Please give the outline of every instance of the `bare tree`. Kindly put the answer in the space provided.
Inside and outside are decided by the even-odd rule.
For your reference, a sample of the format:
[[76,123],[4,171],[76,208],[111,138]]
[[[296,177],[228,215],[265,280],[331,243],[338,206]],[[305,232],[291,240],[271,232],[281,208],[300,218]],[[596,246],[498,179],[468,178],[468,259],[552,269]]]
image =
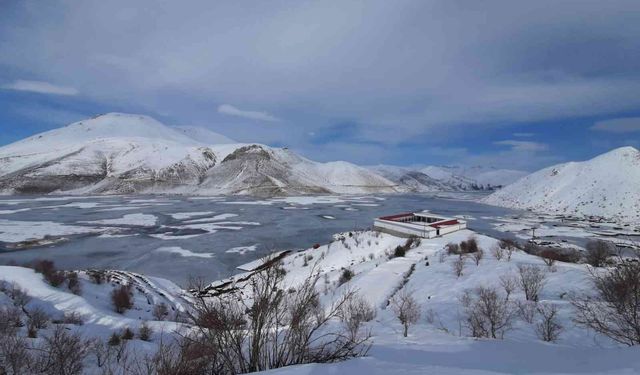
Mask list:
[[84,368],[83,362],[88,353],[89,345],[77,334],[67,332],[63,326],[59,325],[54,329],[53,333],[45,338],[42,345],[36,352],[40,354],[35,362],[39,371],[49,374],[62,374],[66,375],[81,374]]
[[563,327],[558,320],[557,314],[559,313],[556,305],[548,304],[539,304],[537,307],[537,311],[540,318],[535,328],[537,336],[543,341],[554,342],[558,339],[560,334],[563,330]]
[[588,242],[586,246],[585,259],[587,263],[594,267],[600,267],[604,266],[607,262],[608,258],[614,253],[614,245],[610,242],[599,240],[593,240]]
[[33,361],[29,351],[29,346],[25,338],[14,334],[10,335],[4,335],[0,334],[0,373],[5,374],[25,374],[29,373],[28,369],[28,365]]
[[606,336],[617,342],[631,346],[640,344],[640,264],[636,262],[628,262],[617,266],[611,270],[603,273],[593,272],[592,279],[596,294],[596,298],[588,296],[578,296],[573,298],[572,302],[576,312],[574,319],[576,323]]
[[518,265],[520,286],[524,293],[526,300],[537,302],[544,285],[546,276],[543,270],[534,265]]
[[484,255],[484,251],[480,248],[478,248],[473,254],[472,252],[472,257],[474,260],[477,266],[479,266],[480,262],[482,259]]
[[505,333],[511,329],[514,316],[514,311],[510,303],[504,298],[503,299],[495,288],[479,287],[472,291],[467,290],[461,299],[464,311],[465,324],[469,329],[473,337],[480,337],[503,338]]
[[510,274],[506,274],[499,277],[501,286],[502,286],[506,294],[505,300],[507,300],[508,301],[512,293],[517,289],[518,285],[518,280],[514,275]]
[[463,274],[465,261],[464,257],[460,256],[452,263],[452,268],[455,275],[459,278]]
[[33,330],[42,329],[47,327],[50,317],[41,307],[36,307],[28,311],[28,319],[27,323],[28,329]]
[[339,314],[340,319],[347,329],[350,335],[356,337],[361,331],[361,327],[363,323],[368,322],[374,319],[376,315],[376,312],[369,302],[356,292],[355,292],[352,298],[341,307]]
[[498,245],[500,244],[494,244],[491,249],[492,254],[496,260],[502,260],[504,256],[505,250]]
[[407,338],[409,327],[417,322],[421,314],[420,307],[418,303],[413,296],[411,292],[409,292],[405,289],[403,289],[393,297],[391,301],[391,306],[397,318],[403,326],[403,336]]
[[519,317],[526,322],[533,325],[537,307],[537,302],[529,301],[516,301],[516,305]]
[[160,304],[156,304],[153,309],[152,314],[155,319],[160,321],[165,320],[169,313],[166,303],[162,302]]
[[339,318],[341,309],[354,297],[354,292],[347,292],[326,308],[320,303],[316,285],[320,275],[313,265],[309,276],[289,294],[282,285],[285,273],[279,262],[270,262],[269,266],[253,274],[243,287],[215,297],[200,297],[190,316],[194,326],[191,332],[184,334],[179,346],[187,349],[194,360],[204,364],[208,373],[225,374],[246,373],[297,364],[316,362],[328,362],[363,355],[368,351],[368,335],[354,335],[336,328],[331,323],[335,318]]
[[549,269],[553,269],[553,267],[555,264],[559,259],[558,253],[552,249],[548,248],[543,248],[538,252],[538,256],[541,257],[544,262],[549,268]]
[[501,239],[498,245],[501,249],[505,250],[507,255],[507,260],[510,261],[513,253],[518,247],[517,243],[513,240],[509,239]]

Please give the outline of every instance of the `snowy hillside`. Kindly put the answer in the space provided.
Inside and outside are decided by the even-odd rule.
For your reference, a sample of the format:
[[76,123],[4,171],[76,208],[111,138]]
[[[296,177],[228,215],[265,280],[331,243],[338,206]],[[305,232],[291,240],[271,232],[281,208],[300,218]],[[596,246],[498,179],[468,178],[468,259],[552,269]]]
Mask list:
[[321,164],[302,158],[287,150],[260,145],[237,144],[228,138],[204,129],[190,128],[170,128],[147,116],[110,113],[33,136],[21,141],[0,148],[0,192],[7,194],[24,193],[65,193],[85,194],[142,193],[239,194],[266,195],[330,193],[396,192],[395,184],[365,169],[343,162]]
[[546,168],[529,175],[484,199],[484,203],[508,207],[533,210],[542,212],[581,216],[597,216],[627,222],[640,222],[640,216],[640,152],[632,147],[622,147],[583,162],[571,162]]
[[191,126],[178,126],[173,128],[179,131],[179,132],[196,141],[210,145],[219,144],[234,144],[238,142],[227,137],[223,135],[204,128]]
[[[640,372],[640,361],[634,348],[627,348],[572,323],[573,308],[567,297],[573,293],[591,296],[590,276],[593,269],[584,264],[557,262],[550,267],[540,258],[515,249],[511,255],[494,253],[499,241],[464,229],[449,235],[417,242],[377,232],[367,231],[338,234],[332,242],[302,251],[281,253],[279,290],[287,290],[287,295],[295,295],[310,275],[317,275],[317,283],[313,287],[323,308],[328,309],[347,293],[355,293],[371,308],[360,332],[370,332],[372,346],[366,357],[334,363],[320,363],[292,366],[266,372],[270,374],[305,374],[328,373],[373,374],[441,373],[446,374],[484,374],[531,373],[548,374],[587,373],[630,374]],[[19,345],[36,345],[42,337],[51,337],[60,326],[89,340],[90,351],[84,351],[82,365],[87,373],[103,373],[106,366],[113,366],[112,373],[129,373],[125,366],[145,362],[165,343],[174,341],[176,329],[185,328],[184,311],[190,311],[197,300],[166,280],[120,271],[106,271],[99,283],[90,271],[78,271],[80,288],[72,288],[68,282],[54,287],[42,274],[23,267],[0,266],[0,314],[18,315],[22,323],[13,332],[6,323],[0,335],[16,332]],[[508,324],[500,323],[496,338],[473,338],[468,324],[466,304],[473,302],[479,286],[495,291],[502,307],[508,308],[508,314],[496,319],[508,319]],[[252,283],[259,271],[248,271],[191,291],[211,302],[228,294],[233,301],[239,296],[246,301],[252,301]],[[537,302],[528,301],[518,282],[520,266],[538,270],[543,278]],[[401,296],[412,296],[419,314],[405,337],[394,307]],[[122,285],[129,285],[133,304],[122,313],[115,312],[110,294]],[[473,237],[485,256],[449,254],[445,245],[465,241]],[[544,321],[540,310],[555,311],[553,323],[558,327],[552,341],[543,341],[539,328]],[[118,355],[99,357],[93,354],[107,342]],[[46,319],[38,329],[33,323],[37,312]],[[342,317],[335,316],[327,328],[340,327]],[[257,260],[241,268],[254,270],[263,263]],[[151,335],[143,336],[143,326],[151,327]],[[394,256],[399,246],[405,249],[404,255]],[[132,330],[131,338],[125,339],[126,327]],[[159,305],[165,305],[165,313],[159,314]],[[112,344],[114,334],[123,338]],[[173,361],[180,354],[172,350]]]

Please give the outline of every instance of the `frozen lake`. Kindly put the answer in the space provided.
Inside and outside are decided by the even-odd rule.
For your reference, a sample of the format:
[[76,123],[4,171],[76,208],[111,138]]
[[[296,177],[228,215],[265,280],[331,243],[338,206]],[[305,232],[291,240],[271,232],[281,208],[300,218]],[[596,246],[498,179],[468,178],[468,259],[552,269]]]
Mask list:
[[445,215],[469,215],[468,226],[476,231],[497,236],[504,235],[494,229],[496,222],[494,218],[518,214],[514,211],[475,203],[472,199],[480,196],[454,194],[446,197],[415,195],[340,196],[277,198],[265,200],[231,197],[123,196],[78,197],[0,197],[0,263],[23,262],[38,258],[52,259],[62,268],[111,268],[128,270],[168,278],[183,285],[189,276],[201,276],[208,280],[220,279],[236,272],[235,267],[275,250],[308,248],[314,244],[329,242],[333,233],[371,227],[374,217],[406,211],[428,210]]

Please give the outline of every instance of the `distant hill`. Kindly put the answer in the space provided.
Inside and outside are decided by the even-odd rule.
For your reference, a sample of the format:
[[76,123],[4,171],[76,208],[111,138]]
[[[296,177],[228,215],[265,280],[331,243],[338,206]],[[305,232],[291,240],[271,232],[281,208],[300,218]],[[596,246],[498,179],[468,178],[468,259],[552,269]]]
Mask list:
[[598,216],[617,220],[638,222],[640,218],[640,152],[632,147],[622,147],[582,162],[571,162],[557,165],[540,170],[525,177],[484,199],[485,203],[502,206],[546,212],[585,216]]

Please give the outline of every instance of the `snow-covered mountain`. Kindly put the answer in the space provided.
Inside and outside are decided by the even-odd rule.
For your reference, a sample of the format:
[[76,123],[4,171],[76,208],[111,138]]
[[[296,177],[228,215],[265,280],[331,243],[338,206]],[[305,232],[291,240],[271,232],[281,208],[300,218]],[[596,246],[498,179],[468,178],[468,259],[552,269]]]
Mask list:
[[177,130],[188,137],[199,142],[211,145],[218,144],[234,144],[238,142],[221,134],[212,131],[201,127],[189,126],[178,126],[173,128]]
[[464,190],[488,190],[505,186],[514,182],[528,173],[526,172],[517,170],[501,169],[492,167],[478,166],[467,167],[459,166],[426,166],[419,171],[437,180]]
[[387,165],[368,166],[369,169],[401,186],[407,190],[413,192],[429,192],[440,191],[463,190],[467,189],[460,189],[456,184],[452,184],[447,181],[442,181],[427,174],[421,171],[409,168]]
[[638,221],[640,214],[640,152],[632,147],[621,147],[584,162],[571,162],[557,165],[543,169],[525,177],[484,199],[485,203],[502,206],[539,211],[585,216],[598,216],[623,221]]
[[0,148],[0,191],[4,193],[135,193],[140,192],[157,193],[280,195],[284,194],[396,192],[396,184],[370,171],[346,162],[317,163],[299,156],[290,151],[257,144],[238,144],[228,138],[204,129],[190,128],[171,128],[147,116],[110,113],[36,135]]

